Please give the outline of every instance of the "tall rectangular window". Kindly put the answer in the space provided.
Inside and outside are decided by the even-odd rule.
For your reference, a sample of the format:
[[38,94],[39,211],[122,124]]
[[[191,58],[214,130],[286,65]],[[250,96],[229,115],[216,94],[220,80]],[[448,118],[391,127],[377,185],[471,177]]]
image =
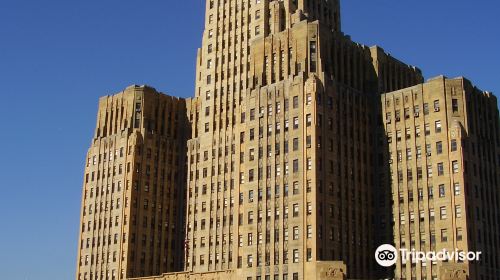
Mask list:
[[441,198],[445,197],[446,194],[445,189],[445,185],[439,185],[439,197]]
[[444,206],[442,207],[440,207],[440,216],[441,220],[445,219],[447,218],[447,214],[446,207]]
[[293,99],[293,107],[294,109],[298,108],[298,96],[294,96]]
[[436,143],[436,148],[437,154],[442,154],[443,150],[443,146],[441,141],[440,141]]
[[435,122],[435,131],[436,133],[440,133],[442,131],[442,127],[441,120],[440,122],[439,120]]
[[452,99],[452,110],[454,113],[459,111],[459,109],[458,100],[456,99]]
[[453,152],[457,151],[457,141],[456,139],[452,139],[451,142],[451,151]]
[[437,166],[438,172],[438,176],[443,176],[444,174],[444,164],[442,163],[438,163]]
[[310,41],[310,48],[309,46],[310,52],[310,72],[316,72],[317,63],[315,62],[317,61],[316,54],[316,42],[314,41]]
[[299,164],[298,159],[294,159],[296,160],[293,160],[293,173],[297,173],[299,170]]

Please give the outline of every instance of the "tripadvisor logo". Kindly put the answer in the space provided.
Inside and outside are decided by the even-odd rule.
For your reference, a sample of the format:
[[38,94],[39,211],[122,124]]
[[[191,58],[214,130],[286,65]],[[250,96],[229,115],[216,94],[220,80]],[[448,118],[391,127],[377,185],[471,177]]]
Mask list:
[[375,253],[375,259],[380,266],[387,267],[393,266],[400,257],[403,264],[408,262],[419,263],[429,261],[447,261],[449,260],[457,262],[471,261],[479,261],[482,252],[467,252],[456,250],[451,252],[444,249],[437,252],[424,252],[413,250],[401,249],[398,251],[394,246],[387,244],[379,246]]
[[387,267],[393,266],[397,261],[398,257],[397,249],[394,246],[387,244],[383,245],[382,245],[376,250],[375,254],[375,258],[377,262],[380,266]]

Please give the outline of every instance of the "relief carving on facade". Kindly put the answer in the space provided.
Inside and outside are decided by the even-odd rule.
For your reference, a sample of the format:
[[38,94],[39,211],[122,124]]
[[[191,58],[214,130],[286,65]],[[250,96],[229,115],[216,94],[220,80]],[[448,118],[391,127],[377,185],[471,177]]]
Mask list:
[[326,273],[326,278],[324,279],[330,280],[330,279],[334,280],[339,279],[343,279],[344,277],[344,273],[342,268],[330,267]]
[[445,268],[442,273],[442,280],[467,280],[467,274],[466,270],[462,269],[450,268]]

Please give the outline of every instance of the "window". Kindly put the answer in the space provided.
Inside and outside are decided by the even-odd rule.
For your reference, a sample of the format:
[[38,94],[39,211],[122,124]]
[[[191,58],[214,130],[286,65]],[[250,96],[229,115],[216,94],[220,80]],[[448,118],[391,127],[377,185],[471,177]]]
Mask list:
[[248,267],[252,267],[253,265],[253,257],[252,255],[248,255],[247,258],[247,265]]
[[427,167],[427,174],[428,178],[432,178],[433,176],[433,172],[432,165],[429,164]]
[[312,96],[311,94],[307,94],[306,97],[306,105],[311,105],[312,101]]
[[296,160],[293,160],[293,173],[297,173],[299,170],[299,164],[298,159],[294,159]]
[[312,118],[311,114],[307,114],[306,117],[306,123],[307,127],[310,127],[312,123]]
[[459,165],[458,161],[453,161],[452,164],[453,173],[459,173]]
[[293,226],[293,240],[298,240],[299,238],[299,229],[296,225],[294,228]]
[[457,235],[456,233],[457,237],[457,241],[462,241],[463,239],[463,232],[462,228],[457,228]]
[[299,127],[299,121],[298,117],[294,117],[293,120],[293,129],[298,129]]
[[251,121],[255,120],[255,109],[251,109],[250,112],[250,119]]
[[298,204],[294,204],[293,207],[293,217],[298,217],[299,215],[299,206]]
[[440,133],[442,130],[441,120],[440,122],[439,120],[435,122],[435,131],[436,133]]
[[457,151],[457,141],[456,139],[452,139],[451,142],[451,151],[453,152]]
[[411,139],[411,128],[406,128],[406,137],[407,141],[409,139]]
[[255,34],[256,36],[260,34],[260,26],[256,26],[255,29]]
[[437,164],[438,176],[443,176],[444,174],[444,165],[443,163],[439,163]]
[[457,218],[461,218],[462,216],[462,209],[460,205],[456,205],[455,208],[456,219]]
[[297,151],[299,147],[299,140],[298,138],[294,138],[293,141],[293,151]]
[[310,57],[310,70],[311,72],[315,72],[316,70],[316,42],[314,41],[310,41]]
[[441,242],[446,242],[448,241],[447,234],[447,229],[442,229],[441,232]]
[[461,190],[460,185],[459,183],[454,183],[454,192],[455,196],[457,196],[461,194]]
[[442,206],[444,207],[440,207],[440,216],[441,220],[447,219],[447,215],[446,206]]
[[410,149],[408,149],[407,148],[406,153],[407,160],[411,160],[412,158],[412,150]]
[[439,185],[439,197],[441,198],[445,197],[445,185]]
[[295,195],[299,194],[299,185],[298,181],[294,181],[293,184],[293,194]]
[[434,103],[434,110],[435,112],[439,112],[440,110],[439,100],[435,100]]
[[440,141],[436,143],[436,148],[437,154],[442,154],[443,150],[442,142]]
[[422,104],[425,106],[423,106],[424,108],[424,115],[428,115],[429,113],[429,104],[427,103]]
[[428,188],[428,193],[429,199],[433,199],[433,188],[434,187],[430,186]]
[[458,100],[456,99],[452,99],[452,109],[453,113],[458,112],[459,110]]
[[299,108],[298,107],[298,96],[294,96],[293,99],[293,109]]
[[298,249],[294,249],[293,252],[293,263],[298,263],[299,261],[299,253]]

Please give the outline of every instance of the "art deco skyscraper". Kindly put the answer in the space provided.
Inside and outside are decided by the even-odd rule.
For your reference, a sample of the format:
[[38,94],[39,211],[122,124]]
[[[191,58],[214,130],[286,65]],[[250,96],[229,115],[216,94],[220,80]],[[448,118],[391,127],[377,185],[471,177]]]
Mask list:
[[[306,274],[325,274],[331,264],[323,261],[339,261],[346,264],[349,277],[358,278],[373,277],[377,275],[373,253],[383,236],[376,232],[375,194],[377,190],[374,168],[374,140],[372,136],[375,127],[376,111],[371,105],[379,102],[378,93],[407,87],[422,82],[420,70],[401,63],[376,47],[370,48],[354,43],[340,32],[340,18],[339,1],[208,0],[206,6],[206,20],[202,48],[198,51],[196,97],[186,102],[193,126],[192,138],[188,143],[188,194],[186,270],[191,272],[232,271],[237,279],[306,279]],[[390,215],[385,222],[390,225]]]
[[[384,269],[376,264],[374,254],[379,244],[394,243],[398,247],[432,249],[457,247],[461,250],[482,250],[488,253],[485,263],[464,267],[474,277],[499,275],[495,266],[498,262],[498,209],[498,112],[494,98],[473,88],[467,80],[434,80],[424,85],[421,71],[396,59],[377,46],[369,47],[355,43],[340,30],[340,0],[207,0],[203,41],[197,55],[195,97],[184,100],[164,96],[147,87],[133,87],[115,96],[101,99],[97,129],[88,157],[82,207],[82,227],[78,273],[80,279],[120,279],[144,276],[148,279],[177,280],[200,279],[294,280],[382,279],[394,276],[394,269]],[[430,279],[463,267],[445,264],[412,265],[399,263],[396,268],[396,279]],[[428,154],[435,146],[436,154]]]
[[148,87],[133,86],[120,93],[100,99],[97,124],[94,137],[88,153],[82,197],[81,226],[76,280],[95,280],[100,279],[115,280],[141,276],[157,275],[171,271],[182,270],[183,258],[184,225],[185,161],[186,139],[189,128],[187,121],[185,101],[163,95]]
[[482,252],[481,261],[458,263],[454,261],[442,262],[404,263],[400,260],[396,266],[396,279],[448,279],[449,272],[463,273],[473,279],[498,279],[500,274],[499,265],[499,216],[500,142],[499,115],[496,98],[491,93],[483,92],[475,87],[465,78],[450,79],[438,77],[424,84],[385,94],[381,97],[387,141],[385,157],[389,165],[387,177],[392,186],[394,229],[395,244],[397,248],[413,249],[425,252],[446,250],[451,252],[457,249],[464,252]]

